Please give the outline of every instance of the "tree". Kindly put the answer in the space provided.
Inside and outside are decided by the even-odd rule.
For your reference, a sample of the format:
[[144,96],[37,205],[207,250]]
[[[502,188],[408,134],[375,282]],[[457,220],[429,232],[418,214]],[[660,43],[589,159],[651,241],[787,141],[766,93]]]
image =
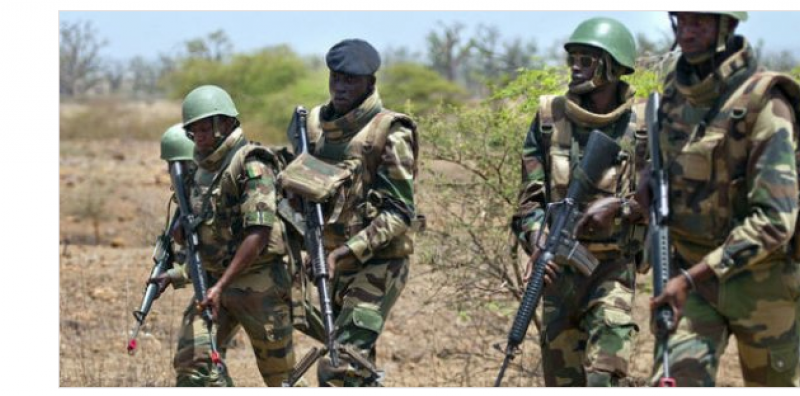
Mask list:
[[395,64],[406,63],[419,63],[420,54],[417,52],[412,52],[407,46],[394,47],[390,46],[384,50],[381,56],[382,62],[382,67],[387,67]]
[[158,88],[158,84],[160,76],[159,68],[157,64],[148,60],[141,56],[136,56],[129,61],[128,67],[131,78],[131,86],[132,90],[135,95],[150,95],[156,92]]
[[106,40],[101,40],[91,22],[74,22],[64,21],[60,23],[59,36],[59,55],[60,95],[75,96],[83,94],[98,84],[103,78],[102,62],[99,55],[100,49],[107,44]]
[[190,58],[201,59],[217,62],[221,62],[228,59],[232,55],[233,49],[233,45],[226,33],[222,30],[217,30],[204,37],[196,38],[185,42],[186,57]]
[[479,25],[476,36],[473,40],[475,51],[473,57],[474,61],[470,63],[470,85],[475,86],[473,80],[483,85],[514,80],[522,68],[530,68],[535,65],[537,46],[535,41],[524,42],[521,38],[517,37],[511,40],[501,40],[499,29],[493,26]]
[[110,60],[104,63],[103,69],[104,69],[103,75],[104,79],[108,82],[110,92],[117,92],[121,89],[123,81],[125,77],[125,65],[121,62],[117,60]]
[[285,132],[295,105],[302,104],[310,107],[324,100],[328,96],[327,85],[327,70],[311,70],[297,54],[287,45],[264,48],[252,54],[237,54],[221,62],[205,58],[186,58],[180,59],[174,71],[165,76],[162,81],[170,96],[175,99],[181,99],[190,91],[200,85],[211,84],[220,86],[231,94],[240,113],[240,118],[247,128],[249,137],[265,143],[276,143],[285,141]]
[[460,104],[467,96],[467,92],[456,84],[445,79],[432,70],[422,65],[414,63],[397,63],[384,68],[378,78],[381,98],[386,107],[396,109],[400,111],[408,111],[416,114],[428,111],[440,104],[451,105]]
[[653,57],[663,55],[671,50],[673,38],[668,34],[663,32],[661,39],[656,40],[652,40],[646,35],[640,32],[636,35],[637,51],[639,57]]
[[461,33],[465,27],[462,23],[456,22],[448,26],[441,22],[438,22],[441,32],[431,31],[426,35],[428,59],[430,65],[435,71],[444,76],[448,81],[455,82],[459,75],[460,68],[470,55],[474,44],[472,40],[467,40],[465,43]]

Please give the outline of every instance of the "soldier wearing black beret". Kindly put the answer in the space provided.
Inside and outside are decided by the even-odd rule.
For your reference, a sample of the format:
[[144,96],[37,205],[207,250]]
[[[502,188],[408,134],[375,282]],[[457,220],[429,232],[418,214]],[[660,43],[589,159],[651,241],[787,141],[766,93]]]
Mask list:
[[310,151],[315,157],[353,170],[351,179],[343,184],[347,200],[328,205],[337,216],[325,225],[323,240],[329,271],[333,274],[332,297],[335,319],[334,340],[341,346],[339,362],[335,367],[327,357],[320,360],[318,366],[319,383],[324,386],[376,386],[382,383],[383,374],[376,366],[375,346],[391,309],[403,290],[407,279],[413,244],[410,229],[416,216],[414,200],[414,183],[418,150],[416,126],[408,116],[384,108],[378,94],[375,75],[381,64],[379,53],[365,40],[347,39],[333,46],[325,57],[330,70],[329,83],[330,102],[310,110],[307,120],[309,142],[316,142]]

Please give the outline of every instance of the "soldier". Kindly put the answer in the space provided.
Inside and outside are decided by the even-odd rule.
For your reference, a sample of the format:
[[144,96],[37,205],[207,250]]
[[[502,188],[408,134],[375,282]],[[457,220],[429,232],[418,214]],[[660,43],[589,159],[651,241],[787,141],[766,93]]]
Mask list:
[[[719,362],[731,334],[735,335],[745,384],[749,386],[800,386],[798,299],[800,292],[800,267],[797,260],[798,247],[791,244],[796,225],[798,191],[795,153],[800,90],[796,82],[781,74],[759,71],[754,51],[744,37],[733,34],[737,25],[747,19],[746,12],[671,12],[670,16],[682,54],[666,77],[664,95],[659,112],[661,152],[669,180],[670,234],[674,248],[673,274],[678,274],[668,282],[663,293],[651,301],[651,310],[662,304],[671,304],[679,323],[668,344],[671,373],[679,386],[714,386]],[[653,382],[661,378],[663,350],[658,350]],[[647,193],[643,192],[641,203],[648,203]]]
[[522,164],[522,180],[518,211],[512,219],[512,229],[527,253],[531,255],[524,279],[528,281],[539,253],[535,242],[540,230],[546,204],[562,200],[566,194],[572,171],[579,161],[590,132],[596,128],[619,142],[623,150],[616,164],[603,176],[594,198],[605,198],[604,203],[619,209],[612,218],[614,226],[604,231],[579,232],[578,239],[600,262],[596,269],[588,278],[574,268],[550,263],[546,266],[542,322],[540,336],[545,382],[547,386],[613,386],[628,375],[631,351],[638,329],[631,315],[636,272],[635,258],[641,249],[644,227],[631,214],[628,200],[636,190],[637,169],[643,165],[642,152],[646,149],[642,107],[634,98],[634,89],[619,78],[634,71],[635,43],[629,30],[618,21],[607,18],[592,18],[580,24],[565,45],[571,76],[568,93],[563,96],[542,96],[539,108],[524,142]]
[[[182,124],[179,123],[169,127],[162,137],[160,148],[160,158],[168,163],[174,161],[182,161],[186,174],[187,181],[190,181],[192,176],[196,170],[196,165],[194,161],[194,152],[195,146],[193,141],[188,138]],[[166,272],[164,276],[149,279],[148,282],[159,284],[159,289],[158,293],[159,297],[165,290],[170,283],[176,289],[183,288],[189,282],[185,266],[185,263],[174,263],[174,266]]]
[[[326,55],[326,63],[330,70],[329,83],[330,102],[310,110],[307,123],[311,153],[324,161],[340,165],[352,171],[349,181],[345,182],[347,198],[337,202],[329,212],[323,236],[329,270],[334,276],[332,284],[336,342],[345,350],[359,354],[374,366],[377,341],[392,307],[397,300],[406,283],[413,246],[410,230],[415,215],[414,182],[418,149],[416,127],[409,117],[383,108],[376,86],[375,74],[380,65],[380,56],[368,42],[358,39],[347,39],[333,46]],[[340,355],[339,365],[335,367],[327,357],[319,361],[318,368],[319,383],[324,386],[370,386],[381,385],[378,376],[363,367],[346,352]]]
[[[196,144],[193,156],[198,168],[188,189],[193,213],[202,220],[196,227],[200,240],[200,256],[211,285],[201,306],[211,306],[217,326],[216,337],[222,353],[238,329],[243,328],[250,340],[262,378],[267,386],[280,386],[294,366],[290,304],[291,280],[284,262],[285,249],[282,222],[276,220],[276,192],[274,181],[278,166],[276,155],[272,151],[247,141],[239,125],[238,112],[229,94],[217,86],[200,86],[188,94],[183,103],[183,126],[188,136]],[[234,381],[229,376],[214,369],[209,357],[210,340],[193,300],[184,314],[174,365],[177,375],[177,386],[232,386]],[[174,272],[157,279],[163,290],[168,284],[180,281]],[[180,243],[183,237],[179,231],[174,238]]]

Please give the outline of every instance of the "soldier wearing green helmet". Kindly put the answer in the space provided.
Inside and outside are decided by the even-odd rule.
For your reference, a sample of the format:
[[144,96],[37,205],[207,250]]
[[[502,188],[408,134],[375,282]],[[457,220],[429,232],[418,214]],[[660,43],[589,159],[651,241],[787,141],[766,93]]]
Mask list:
[[[160,144],[160,158],[168,163],[175,161],[182,161],[187,174],[185,176],[187,182],[190,182],[196,170],[196,165],[193,157],[195,148],[194,143],[186,136],[186,132],[183,128],[181,122],[168,128],[163,135]],[[171,284],[176,289],[184,287],[188,282],[187,270],[184,263],[175,263],[173,268],[169,269],[163,275],[150,279],[149,282],[157,284],[159,287],[158,297],[166,290],[167,286]]]
[[[197,234],[200,240],[200,257],[211,284],[202,305],[211,307],[216,325],[216,340],[222,354],[239,328],[243,328],[250,340],[258,368],[266,386],[280,386],[286,380],[295,362],[292,342],[291,281],[284,259],[286,252],[283,223],[277,217],[277,193],[274,180],[281,167],[281,159],[276,152],[246,139],[240,126],[238,112],[230,95],[220,87],[208,85],[196,88],[187,95],[183,103],[183,123],[170,129],[162,140],[162,158],[169,160],[192,161],[198,166],[191,180],[186,185],[193,214],[197,219]],[[193,299],[184,314],[174,361],[178,386],[232,386],[233,382],[227,372],[219,374],[209,358],[210,341]],[[170,284],[187,283],[188,273],[177,269],[153,280],[163,290]],[[184,240],[179,227],[173,235],[178,244]]]
[[665,351],[657,349],[653,377],[654,384],[663,374],[662,359],[664,353],[669,353],[670,371],[678,386],[715,386],[720,357],[731,335],[735,335],[744,381],[747,386],[800,386],[800,327],[798,321],[800,289],[800,245],[796,229],[798,212],[797,123],[800,110],[800,86],[788,75],[761,70],[754,52],[745,38],[734,33],[738,23],[747,21],[747,12],[670,12],[681,55],[666,76],[664,93],[659,110],[662,161],[668,176],[670,209],[669,230],[673,249],[672,264],[674,274],[661,295],[651,301],[651,309],[667,304],[673,308],[677,322]]
[[186,133],[181,123],[169,127],[162,137],[161,141],[160,158],[165,161],[193,161],[194,149],[194,142],[187,137]]
[[615,215],[596,221],[614,224],[604,231],[588,230],[578,233],[578,239],[600,262],[595,272],[585,277],[578,269],[549,262],[546,269],[540,339],[545,382],[547,386],[615,386],[628,375],[631,352],[638,329],[632,317],[635,275],[637,260],[640,255],[645,228],[630,206],[629,199],[636,190],[637,171],[643,167],[646,134],[643,119],[643,104],[634,100],[634,89],[619,78],[634,72],[636,49],[632,33],[618,21],[607,18],[591,18],[577,27],[565,45],[571,78],[566,95],[546,95],[541,98],[539,108],[524,142],[522,164],[522,182],[517,211],[511,222],[512,230],[530,257],[525,277],[527,282],[539,252],[535,242],[540,232],[547,233],[547,225],[542,226],[545,205],[565,198],[572,171],[579,161],[590,132],[597,129],[617,140],[623,148],[623,154],[597,187],[596,199],[608,207],[616,208]]

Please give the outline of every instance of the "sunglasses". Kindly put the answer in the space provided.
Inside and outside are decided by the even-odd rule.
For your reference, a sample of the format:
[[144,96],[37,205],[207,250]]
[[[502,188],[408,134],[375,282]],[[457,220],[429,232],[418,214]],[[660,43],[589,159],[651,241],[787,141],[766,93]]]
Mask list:
[[572,66],[577,63],[580,67],[584,68],[588,68],[595,64],[598,60],[596,56],[581,54],[568,54],[567,59],[567,66]]

